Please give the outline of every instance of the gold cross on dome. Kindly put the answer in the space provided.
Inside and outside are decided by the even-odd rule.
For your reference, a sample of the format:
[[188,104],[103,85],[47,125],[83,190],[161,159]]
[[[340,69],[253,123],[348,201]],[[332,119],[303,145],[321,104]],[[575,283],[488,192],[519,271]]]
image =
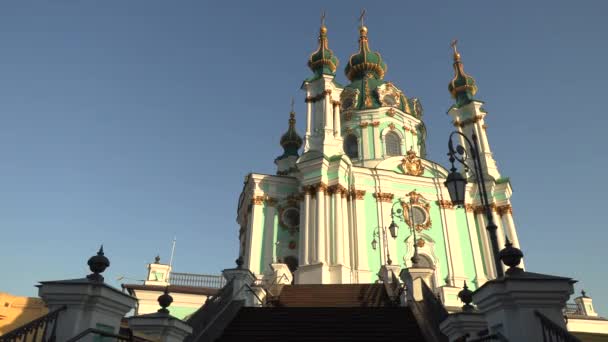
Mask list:
[[453,39],[450,44],[450,45],[453,49],[454,53],[457,53],[457,45],[458,41],[457,39]]
[[291,112],[294,112],[294,108],[295,102],[293,96],[291,99]]
[[322,27],[325,26],[325,22],[326,12],[324,9],[321,15],[321,25]]
[[362,9],[360,17],[359,16],[360,26],[363,27],[364,25],[364,20],[366,12],[366,9]]

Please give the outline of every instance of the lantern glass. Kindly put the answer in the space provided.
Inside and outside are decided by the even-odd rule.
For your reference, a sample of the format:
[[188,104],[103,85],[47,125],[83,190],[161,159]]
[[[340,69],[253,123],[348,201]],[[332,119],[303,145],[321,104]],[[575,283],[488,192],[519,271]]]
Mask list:
[[396,222],[392,221],[389,227],[389,229],[390,233],[393,238],[397,238],[398,232],[398,226],[394,223]]
[[376,250],[377,248],[377,240],[374,238],[372,242],[371,242],[373,250]]
[[451,202],[455,205],[464,205],[464,199],[465,189],[467,182],[465,178],[458,172],[453,168],[446,180],[443,184],[447,187]]

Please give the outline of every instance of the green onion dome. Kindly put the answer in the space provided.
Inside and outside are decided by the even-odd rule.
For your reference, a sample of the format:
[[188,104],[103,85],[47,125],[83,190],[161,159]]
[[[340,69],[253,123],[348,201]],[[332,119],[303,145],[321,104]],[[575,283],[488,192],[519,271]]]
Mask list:
[[295,126],[296,121],[295,118],[295,111],[290,111],[289,127],[286,133],[281,136],[280,143],[284,150],[284,154],[278,158],[283,158],[289,156],[298,156],[298,151],[302,145],[303,141],[296,131]]
[[356,79],[360,79],[371,73],[376,79],[382,79],[386,73],[387,67],[382,58],[380,53],[371,51],[368,45],[368,41],[367,34],[368,30],[366,26],[361,26],[360,28],[359,51],[351,56],[345,69],[346,76],[351,82]]
[[308,61],[308,65],[311,70],[318,76],[324,74],[331,75],[335,75],[336,70],[339,63],[338,59],[334,55],[332,50],[328,48],[327,29],[323,24],[320,29],[319,38],[318,37],[319,46],[317,50],[311,54]]
[[454,55],[453,53],[454,62],[453,64],[455,75],[448,85],[448,89],[453,98],[455,99],[458,106],[469,104],[474,99],[474,95],[476,94],[478,89],[474,78],[465,73],[463,64],[461,60],[461,57],[456,48],[456,44],[453,42]]

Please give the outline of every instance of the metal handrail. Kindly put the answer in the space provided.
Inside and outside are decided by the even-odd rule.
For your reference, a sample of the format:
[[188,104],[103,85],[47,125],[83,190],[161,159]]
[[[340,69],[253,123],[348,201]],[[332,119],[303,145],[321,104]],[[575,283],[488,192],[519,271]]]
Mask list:
[[80,340],[84,337],[90,334],[94,334],[99,336],[116,338],[116,342],[133,342],[134,340],[132,334],[129,336],[125,336],[112,333],[95,328],[89,328],[72,338],[66,342],[75,342]]
[[540,312],[535,310],[534,313],[539,318],[543,332],[543,341],[546,342],[582,342],[565,329],[557,324],[547,317]]
[[[48,313],[47,314],[8,332],[1,336],[0,337],[0,342],[23,341],[27,341],[29,336],[31,335],[33,341],[37,341],[41,329],[43,329],[40,337],[42,342],[53,341],[55,340],[57,321],[58,316],[60,312],[66,309],[66,305],[59,308]],[[53,323],[52,329],[49,336],[47,337],[49,325]]]

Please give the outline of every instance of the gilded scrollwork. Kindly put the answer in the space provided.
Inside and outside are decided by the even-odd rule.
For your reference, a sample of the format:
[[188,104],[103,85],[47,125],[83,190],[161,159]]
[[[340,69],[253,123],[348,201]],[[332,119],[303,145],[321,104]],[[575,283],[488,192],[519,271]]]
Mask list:
[[[411,227],[413,227],[419,232],[425,229],[430,229],[432,222],[430,216],[430,205],[423,195],[418,193],[414,190],[407,194],[409,201],[401,199],[401,205],[403,210],[405,222]],[[409,216],[413,214],[413,219]]]
[[416,153],[411,148],[406,154],[401,163],[401,167],[404,173],[408,175],[418,176],[422,175],[424,171],[424,167],[420,158],[416,156]]
[[372,195],[375,197],[378,202],[386,202],[391,203],[394,197],[394,194],[390,193],[376,192]]
[[377,87],[376,91],[379,100],[382,106],[389,107],[399,107],[401,104],[401,91],[397,88],[390,82],[389,82]]

